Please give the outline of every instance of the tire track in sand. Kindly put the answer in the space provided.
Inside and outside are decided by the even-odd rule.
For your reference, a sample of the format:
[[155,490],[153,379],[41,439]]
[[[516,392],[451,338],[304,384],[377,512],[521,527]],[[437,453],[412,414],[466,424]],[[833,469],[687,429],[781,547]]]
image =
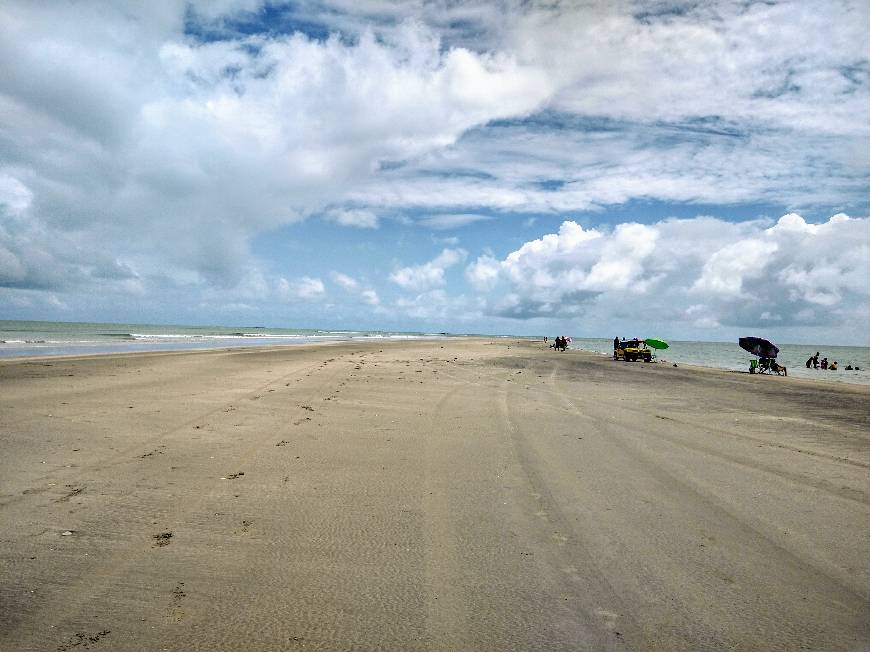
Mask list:
[[[583,649],[624,649],[637,640],[635,624],[627,614],[621,599],[584,543],[582,533],[578,531],[564,512],[546,480],[549,469],[545,469],[528,442],[529,435],[519,427],[513,414],[515,402],[510,397],[519,390],[514,383],[505,383],[498,395],[499,412],[503,426],[511,438],[517,459],[526,480],[528,524],[537,525],[530,531],[560,592],[569,595],[573,608],[568,616],[579,639],[576,644]],[[557,362],[547,379],[555,382],[558,366]]]

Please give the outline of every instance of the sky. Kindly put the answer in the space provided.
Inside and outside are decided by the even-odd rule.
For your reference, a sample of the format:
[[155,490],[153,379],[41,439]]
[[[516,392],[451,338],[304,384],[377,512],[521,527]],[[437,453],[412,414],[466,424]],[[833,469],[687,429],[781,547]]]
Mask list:
[[5,0],[0,6],[0,283],[0,319],[32,319],[609,337],[658,336],[666,339],[729,340],[749,333],[784,342],[870,344],[870,4],[863,0],[740,1],[384,0],[167,0],[151,2]]

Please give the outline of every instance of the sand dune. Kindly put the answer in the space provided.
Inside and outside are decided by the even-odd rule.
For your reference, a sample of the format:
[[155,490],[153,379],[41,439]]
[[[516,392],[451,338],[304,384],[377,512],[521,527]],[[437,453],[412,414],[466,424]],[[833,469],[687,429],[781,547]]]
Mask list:
[[323,346],[0,362],[0,513],[3,523],[0,574],[0,648],[13,650],[358,649],[867,649],[870,644],[870,389],[661,365],[619,363],[575,351],[557,355],[536,344],[482,339],[338,344]]

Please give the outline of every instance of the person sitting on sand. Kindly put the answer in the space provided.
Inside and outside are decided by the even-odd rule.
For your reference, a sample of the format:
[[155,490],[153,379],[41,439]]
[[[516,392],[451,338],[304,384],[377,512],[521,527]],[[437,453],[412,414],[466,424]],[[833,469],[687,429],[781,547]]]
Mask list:
[[832,370],[834,371],[838,370],[838,365],[837,361],[834,361],[829,365],[828,370]]
[[787,376],[787,369],[785,366],[779,365],[774,359],[770,359],[770,370],[775,373]]
[[827,370],[828,366],[828,361],[826,357],[822,359],[821,364],[821,369],[823,370]]

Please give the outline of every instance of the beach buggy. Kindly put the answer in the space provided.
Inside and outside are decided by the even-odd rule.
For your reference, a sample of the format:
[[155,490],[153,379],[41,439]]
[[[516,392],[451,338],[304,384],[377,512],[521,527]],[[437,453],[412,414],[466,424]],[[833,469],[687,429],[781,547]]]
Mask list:
[[614,360],[635,361],[642,359],[646,362],[651,362],[653,358],[652,350],[641,340],[633,339],[631,340],[622,340],[614,349]]

